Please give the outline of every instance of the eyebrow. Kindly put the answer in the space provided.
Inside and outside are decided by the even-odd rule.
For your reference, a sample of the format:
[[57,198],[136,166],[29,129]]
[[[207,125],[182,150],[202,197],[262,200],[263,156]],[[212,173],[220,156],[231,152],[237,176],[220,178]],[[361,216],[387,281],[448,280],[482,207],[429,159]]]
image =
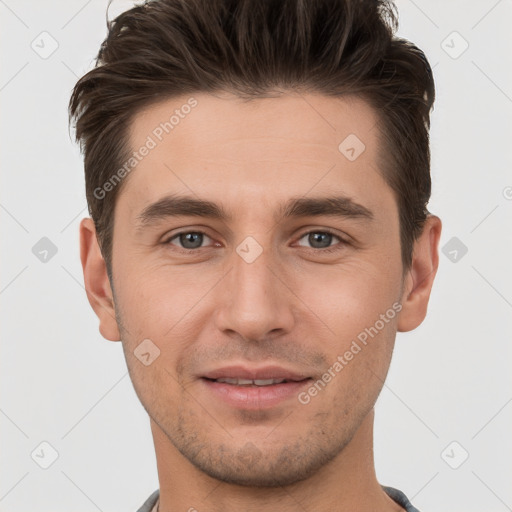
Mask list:
[[[144,208],[136,219],[136,231],[141,231],[145,228],[168,218],[179,216],[187,216],[200,217],[229,222],[234,219],[221,205],[214,202],[189,196],[167,195]],[[329,216],[343,218],[359,219],[370,221],[374,219],[374,215],[372,211],[348,197],[342,196],[333,196],[329,197],[317,197],[307,198],[303,197],[293,198],[279,208],[275,215],[276,221],[288,218],[294,218],[316,216]]]

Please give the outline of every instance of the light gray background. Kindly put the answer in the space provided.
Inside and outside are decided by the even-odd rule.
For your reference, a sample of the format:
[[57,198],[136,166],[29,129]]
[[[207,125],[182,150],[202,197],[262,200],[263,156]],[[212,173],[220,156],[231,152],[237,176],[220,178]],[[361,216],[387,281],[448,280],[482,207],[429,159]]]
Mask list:
[[[1,436],[0,511],[135,511],[158,485],[155,459],[148,417],[138,401],[128,376],[120,343],[106,342],[99,333],[97,320],[86,299],[79,256],[78,227],[81,218],[87,215],[81,155],[67,134],[67,102],[75,80],[89,69],[105,34],[106,0],[72,1],[0,0],[2,64],[0,72],[2,186],[0,190],[2,269],[0,280],[1,342],[0,372],[1,380],[0,422]],[[401,488],[421,511],[512,511],[512,387],[511,382],[512,282],[510,268],[512,257],[512,196],[511,149],[512,79],[511,0],[448,1],[402,0],[398,2],[401,26],[398,34],[410,39],[425,51],[434,69],[438,94],[431,129],[433,194],[429,209],[443,218],[442,248],[455,236],[469,249],[466,255],[442,255],[426,321],[413,333],[399,334],[389,376],[376,408],[375,456],[379,482]],[[44,264],[31,250],[42,237],[48,237],[59,251]],[[131,6],[132,2],[114,1],[110,18]],[[51,463],[51,449],[40,443],[48,442],[59,456],[46,470],[39,466]],[[35,52],[50,52],[53,38],[59,46],[47,59]]]

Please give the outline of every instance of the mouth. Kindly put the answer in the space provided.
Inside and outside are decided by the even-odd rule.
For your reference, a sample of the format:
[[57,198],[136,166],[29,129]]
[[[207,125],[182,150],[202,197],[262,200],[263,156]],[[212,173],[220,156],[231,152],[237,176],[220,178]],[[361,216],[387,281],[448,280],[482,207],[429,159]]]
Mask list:
[[241,365],[235,366],[227,366],[209,371],[200,376],[206,379],[225,382],[236,385],[259,385],[263,386],[277,384],[283,382],[298,382],[312,377],[305,373],[288,369],[277,365],[268,365],[264,367],[249,367]]
[[[259,410],[272,408],[281,405],[290,404],[293,399],[297,400],[298,395],[304,387],[311,385],[313,378],[304,376],[297,373],[286,372],[282,369],[268,368],[258,372],[254,371],[225,368],[201,377],[199,381],[203,382],[205,391],[208,395],[208,400],[219,400],[233,408],[248,410]],[[246,375],[240,376],[234,375],[237,371]],[[275,373],[281,372],[281,376]],[[226,373],[231,374],[226,377]]]
[[229,378],[220,378],[216,379],[204,378],[212,382],[216,382],[223,383],[235,386],[248,387],[266,387],[285,383],[293,383],[302,382],[306,380],[311,380],[307,378],[299,380],[285,379],[257,379]]

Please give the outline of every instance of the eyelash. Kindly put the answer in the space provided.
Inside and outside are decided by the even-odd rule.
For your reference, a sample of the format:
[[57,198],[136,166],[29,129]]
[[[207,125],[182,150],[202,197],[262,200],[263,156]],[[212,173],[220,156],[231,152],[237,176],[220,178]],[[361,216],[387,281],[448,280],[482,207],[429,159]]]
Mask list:
[[[342,248],[341,246],[349,244],[348,241],[341,237],[339,235],[328,229],[324,229],[320,230],[313,230],[307,231],[301,234],[297,239],[298,242],[307,235],[314,233],[327,234],[331,235],[336,238],[341,242],[330,247],[324,248],[319,249],[310,247],[310,248],[305,247],[317,253],[332,253],[338,251]],[[162,243],[165,245],[170,245],[170,242],[181,235],[186,234],[194,233],[195,234],[201,234],[211,239],[205,232],[199,231],[191,230],[189,231],[183,231],[176,233],[169,238],[168,238]],[[204,247],[194,249],[190,249],[179,247],[175,247],[180,251],[186,253],[197,252],[201,249],[204,249]]]

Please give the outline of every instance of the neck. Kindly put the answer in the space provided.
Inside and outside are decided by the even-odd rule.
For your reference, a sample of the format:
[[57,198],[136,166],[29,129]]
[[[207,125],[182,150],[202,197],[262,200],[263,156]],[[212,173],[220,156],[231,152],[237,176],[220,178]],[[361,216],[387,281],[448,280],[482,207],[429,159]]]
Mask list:
[[340,454],[309,478],[287,486],[275,487],[252,487],[229,484],[210,477],[191,464],[174,446],[157,424],[150,420],[155,445],[160,489],[159,512],[189,511],[234,512],[239,510],[265,512],[274,512],[277,505],[280,512],[296,512],[298,506],[304,510],[331,510],[339,512],[368,511],[372,510],[403,512],[402,508],[387,496],[377,481],[374,468],[373,447],[373,428],[374,414],[373,409],[363,421],[353,437]]

